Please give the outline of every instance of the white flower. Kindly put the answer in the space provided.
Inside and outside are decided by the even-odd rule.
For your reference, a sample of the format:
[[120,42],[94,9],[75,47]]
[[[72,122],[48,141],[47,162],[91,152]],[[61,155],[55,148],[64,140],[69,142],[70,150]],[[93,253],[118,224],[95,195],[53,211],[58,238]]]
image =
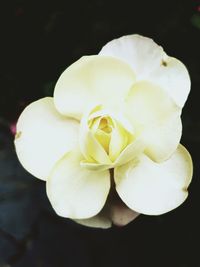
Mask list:
[[56,84],[54,96],[41,99],[29,105],[23,112],[18,120],[15,144],[18,157],[25,169],[38,178],[46,181],[48,197],[57,214],[90,226],[109,227],[115,215],[108,218],[100,213],[106,202],[111,186],[111,179],[114,179],[117,193],[125,204],[134,211],[130,216],[133,219],[139,213],[150,215],[158,215],[169,211],[180,205],[188,196],[187,188],[192,178],[192,160],[186,149],[179,144],[182,132],[181,115],[181,110],[187,98],[190,88],[190,78],[184,65],[177,59],[167,56],[163,49],[150,39],[137,35],[130,35],[109,42],[101,51],[99,55],[83,57],[64,71]]

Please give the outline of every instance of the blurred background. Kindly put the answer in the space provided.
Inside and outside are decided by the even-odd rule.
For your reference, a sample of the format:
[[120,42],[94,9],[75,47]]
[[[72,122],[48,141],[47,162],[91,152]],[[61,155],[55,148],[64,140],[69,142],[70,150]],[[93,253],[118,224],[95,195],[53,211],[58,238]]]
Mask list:
[[[31,0],[9,0],[0,2],[0,267],[108,267],[200,267],[200,157],[199,153],[200,143],[200,110],[199,101],[200,79],[200,2],[191,0],[157,1],[134,0],[130,1],[104,0],[45,1]],[[108,230],[104,230],[88,228],[78,225],[67,219],[63,219],[55,215],[46,196],[45,183],[34,178],[21,167],[16,157],[13,144],[16,119],[27,104],[41,97],[51,96],[57,79],[65,68],[83,55],[97,54],[103,45],[115,38],[132,33],[138,33],[152,38],[158,43],[162,45],[167,53],[183,61],[188,68],[192,82],[192,91],[183,112],[183,133],[182,142],[192,154],[194,165],[194,177],[191,185],[189,198],[180,208],[161,216],[140,216],[133,222],[123,228],[114,227]]]

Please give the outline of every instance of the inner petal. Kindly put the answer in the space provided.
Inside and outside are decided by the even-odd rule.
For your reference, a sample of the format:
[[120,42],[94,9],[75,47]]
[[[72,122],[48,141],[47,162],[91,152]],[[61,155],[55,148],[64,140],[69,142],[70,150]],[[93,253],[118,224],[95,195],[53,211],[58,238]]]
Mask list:
[[[94,136],[99,143],[104,149],[111,160],[113,163],[122,151],[128,144],[129,138],[129,134],[119,122],[111,116],[108,112],[103,112],[101,115],[100,111],[97,111],[96,114],[90,114],[90,118],[88,124],[88,125],[92,132]],[[98,117],[93,117],[96,115]]]
[[89,127],[92,131],[94,135],[97,140],[102,146],[108,155],[109,153],[109,147],[112,131],[113,127],[113,123],[111,118],[102,116],[103,117],[96,117],[89,121]]
[[120,124],[116,122],[115,124],[115,128],[113,129],[109,146],[109,156],[111,160],[112,161],[114,162],[123,150],[128,144],[129,139],[129,135],[126,131]]
[[134,141],[134,133],[133,129],[129,125],[129,121],[125,118],[123,113],[120,111],[120,115],[112,110],[108,109],[101,105],[99,105],[90,110],[82,117],[81,123],[80,140],[81,150],[85,158],[83,163],[86,167],[89,166],[89,170],[91,164],[97,165],[102,164],[107,166],[106,169],[114,166],[115,162],[120,155],[126,147]]
[[95,134],[95,137],[103,147],[107,153],[108,155],[109,151],[109,147],[111,136],[111,134],[109,133],[107,133],[99,129],[95,132],[94,136]]
[[112,132],[113,125],[111,124],[113,124],[111,120],[112,119],[110,119],[107,117],[102,117],[99,124],[99,129],[106,133],[108,133],[108,134]]

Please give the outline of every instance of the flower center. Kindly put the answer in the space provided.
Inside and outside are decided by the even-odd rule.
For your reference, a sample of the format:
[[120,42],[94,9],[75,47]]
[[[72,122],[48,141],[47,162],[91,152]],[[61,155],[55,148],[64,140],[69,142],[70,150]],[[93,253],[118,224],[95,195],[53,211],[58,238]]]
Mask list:
[[113,116],[108,112],[102,109],[100,109],[91,113],[90,114],[88,120],[88,125],[89,129],[95,138],[98,142],[103,148],[109,157],[112,162],[116,160],[116,159],[125,147],[129,144],[130,140],[130,135],[119,120]]
[[112,127],[110,123],[108,118],[107,117],[103,117],[100,119],[99,128],[100,130],[104,132],[109,134],[110,133],[112,132]]

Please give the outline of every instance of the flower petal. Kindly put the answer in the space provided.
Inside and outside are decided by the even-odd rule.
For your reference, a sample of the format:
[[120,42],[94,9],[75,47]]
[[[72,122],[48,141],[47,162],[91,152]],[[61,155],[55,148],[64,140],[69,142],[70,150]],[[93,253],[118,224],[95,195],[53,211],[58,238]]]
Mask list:
[[33,175],[45,181],[55,163],[66,153],[72,149],[78,142],[78,128],[79,124],[74,120],[66,118],[58,113],[54,106],[53,98],[49,97],[46,97],[32,103],[24,110],[19,119],[17,125],[17,132],[15,142],[16,151],[19,159],[24,168]]
[[112,222],[109,217],[105,216],[100,212],[101,213],[93,217],[86,219],[79,220],[81,219],[73,220],[76,222],[82,225],[89,227],[99,228],[106,229],[110,228],[112,226]]
[[87,219],[77,220],[73,220],[80,224],[89,227],[99,228],[106,229],[112,227],[112,224],[119,227],[124,226],[135,220],[139,215],[140,214],[130,209],[124,204],[119,205],[113,204],[111,204],[107,211],[107,214],[102,212],[91,218]]
[[145,148],[145,145],[143,141],[138,138],[138,139],[135,140],[130,144],[121,152],[119,156],[115,161],[116,162],[105,163],[105,164],[93,162],[89,162],[86,160],[82,160],[81,162],[81,166],[90,170],[93,170],[100,171],[117,167],[127,163],[128,162],[136,158],[141,154],[142,154]]
[[74,220],[78,223],[89,227],[101,228],[105,229],[110,228],[113,224],[117,226],[124,226],[126,225],[135,219],[140,215],[136,212],[127,207],[124,202],[120,199],[116,192],[114,188],[113,187],[114,191],[110,190],[110,194],[103,209],[95,216],[91,218],[87,219],[79,220]]
[[92,162],[106,164],[111,164],[111,162],[106,152],[103,147],[99,143],[91,132],[90,130],[84,129],[81,127],[80,134],[80,148],[85,158],[88,162]]
[[142,154],[145,148],[145,143],[139,138],[136,139],[124,149],[114,163],[114,167],[119,166],[125,164],[130,161],[137,157],[141,154]]
[[180,141],[182,130],[182,126],[180,116],[181,110],[167,94],[166,92],[161,89],[157,86],[148,82],[143,81],[135,84],[131,89],[127,97],[126,102],[126,110],[127,116],[132,123],[135,127],[136,134],[143,142],[147,146],[145,151],[154,161],[160,162],[169,158],[176,149]]
[[116,122],[115,124],[115,128],[113,128],[111,136],[111,138],[109,146],[109,157],[113,163],[116,159],[117,159],[123,149],[127,146],[128,142],[128,135],[125,130],[120,124]]
[[132,34],[134,35],[129,35],[118,38],[111,41],[106,44],[99,53],[100,55],[111,56],[118,58],[129,64],[135,72],[137,80],[144,79],[151,72],[160,65],[160,62],[162,62],[162,58],[165,56],[165,52],[163,51],[162,47],[157,45],[152,39],[136,34]]
[[137,212],[149,215],[157,215],[165,213],[177,207],[184,202],[188,195],[187,188],[191,182],[192,174],[192,162],[189,152],[181,145],[180,145],[170,159],[160,164],[154,162],[144,155],[139,158],[137,162],[131,162],[115,169],[114,177],[116,185],[116,189],[119,195],[126,204],[129,207]]
[[191,84],[189,74],[184,64],[175,58],[166,56],[166,57],[160,66],[157,67],[151,74],[148,78],[148,80],[158,85],[168,93],[174,100],[178,106],[183,107],[187,99],[188,95],[190,91]]
[[182,125],[180,116],[177,114],[173,115],[175,116],[168,117],[170,118],[160,125],[146,129],[141,137],[141,138],[146,145],[145,153],[153,160],[159,163],[160,162],[164,161],[170,158],[170,157],[174,152],[177,148],[180,141],[181,136],[182,132]]
[[136,75],[137,80],[141,80],[145,79],[155,83],[162,87],[173,99],[179,107],[183,107],[186,100],[188,96],[190,89],[190,78],[187,70],[183,63],[175,58],[167,56],[161,47],[156,44],[152,39],[135,34],[122,37],[114,40],[108,43],[104,46],[100,52],[101,55],[112,56],[120,59],[126,62],[131,65]]
[[113,167],[112,163],[108,164],[97,163],[93,162],[89,162],[86,160],[82,160],[80,163],[82,167],[87,169],[89,170],[98,171],[102,171],[108,169],[113,168]]
[[99,56],[86,56],[88,57],[83,57],[66,69],[60,77],[56,85],[54,93],[54,99],[56,107],[62,114],[81,119],[82,115],[91,103],[103,104],[104,106],[113,107],[118,107],[122,102],[130,87],[135,80],[135,76],[130,66],[122,61],[111,57]]
[[112,221],[114,225],[119,226],[124,226],[126,225],[137,218],[139,215],[140,214],[130,209],[122,202],[123,203],[117,204],[113,204],[110,210],[110,216]]
[[84,219],[92,217],[100,212],[104,205],[108,195],[110,187],[110,175],[108,170],[104,171],[91,171],[81,167],[80,162],[83,158],[78,152],[74,151],[70,152],[59,161],[54,168],[47,181],[47,194],[52,205],[58,215],[74,219]]
[[88,121],[88,112],[85,113],[83,117],[80,124],[80,131],[79,138],[80,148],[82,153],[87,161],[90,162],[106,164],[111,164],[111,162],[106,152],[103,147],[97,140],[90,129],[89,130]]

